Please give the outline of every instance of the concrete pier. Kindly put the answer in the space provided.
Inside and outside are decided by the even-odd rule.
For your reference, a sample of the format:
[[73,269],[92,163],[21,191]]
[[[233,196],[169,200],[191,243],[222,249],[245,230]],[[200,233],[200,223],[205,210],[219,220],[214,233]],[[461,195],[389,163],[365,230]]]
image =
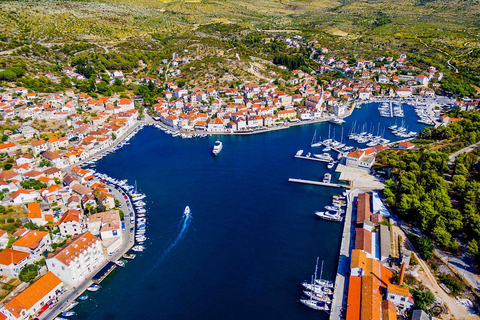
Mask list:
[[351,230],[352,226],[352,215],[353,201],[355,194],[347,191],[347,206],[340,250],[339,260],[335,282],[334,291],[334,295],[332,301],[330,316],[330,320],[336,320],[341,319],[342,310],[346,296],[346,290],[348,287],[348,274],[350,267],[350,259],[351,247],[353,243]]
[[342,188],[350,188],[350,186],[345,184],[333,183],[326,183],[318,181],[307,180],[301,179],[289,178],[289,182],[299,183],[304,184],[314,185],[331,187]]

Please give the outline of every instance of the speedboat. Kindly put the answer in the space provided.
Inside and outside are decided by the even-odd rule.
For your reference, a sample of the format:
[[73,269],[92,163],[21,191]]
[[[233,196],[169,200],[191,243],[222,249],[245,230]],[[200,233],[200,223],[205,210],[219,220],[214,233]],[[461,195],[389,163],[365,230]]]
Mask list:
[[67,312],[74,308],[77,304],[78,306],[78,302],[76,301],[71,302],[68,306],[67,304],[67,307],[62,310],[62,312]]
[[102,286],[98,284],[94,284],[87,288],[88,291],[92,291],[93,292],[98,291],[101,287]]
[[73,316],[77,314],[76,313],[72,311],[68,311],[70,312],[64,312],[60,315],[67,317]]
[[186,206],[184,210],[184,214],[185,216],[189,216],[190,212],[190,210],[189,206]]
[[223,143],[221,141],[217,140],[214,145],[212,152],[214,155],[218,155],[221,151],[223,147]]

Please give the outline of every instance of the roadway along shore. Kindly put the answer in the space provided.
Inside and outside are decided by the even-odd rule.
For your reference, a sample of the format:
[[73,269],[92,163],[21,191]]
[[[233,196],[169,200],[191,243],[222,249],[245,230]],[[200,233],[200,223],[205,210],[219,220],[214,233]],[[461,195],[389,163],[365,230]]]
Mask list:
[[344,225],[338,265],[335,282],[334,293],[331,306],[330,319],[334,320],[342,319],[343,307],[344,303],[345,305],[346,291],[348,287],[348,274],[350,270],[350,255],[353,244],[353,234],[351,231],[352,223],[353,201],[358,194],[358,190],[353,190],[351,191],[347,191],[347,207],[344,221]]
[[[94,275],[110,261],[115,261],[121,258],[123,254],[129,251],[134,244],[134,224],[136,223],[131,224],[129,219],[130,215],[135,216],[135,213],[130,198],[125,199],[125,192],[119,188],[117,191],[116,186],[108,185],[114,197],[120,201],[120,207],[123,212],[124,210],[125,218],[125,228],[123,236],[123,242],[122,247],[117,250],[114,255],[110,256],[106,261],[98,266],[91,274]],[[66,287],[66,291],[59,298],[57,303],[40,315],[39,319],[46,320],[52,320],[66,308],[68,304],[75,300],[78,296],[82,295],[93,282],[90,278],[86,278],[78,287]]]

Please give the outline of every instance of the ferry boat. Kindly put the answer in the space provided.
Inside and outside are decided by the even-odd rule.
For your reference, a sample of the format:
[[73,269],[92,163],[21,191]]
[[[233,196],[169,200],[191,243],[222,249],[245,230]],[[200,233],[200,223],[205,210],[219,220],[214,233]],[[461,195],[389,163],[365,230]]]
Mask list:
[[331,174],[329,173],[325,173],[323,180],[323,183],[330,183],[331,181]]
[[184,215],[188,217],[190,214],[190,210],[189,206],[186,206],[184,210]]
[[217,140],[215,143],[212,151],[214,155],[218,155],[221,151],[223,147],[223,145],[221,141]]
[[346,121],[342,119],[337,117],[337,118],[330,119],[329,122],[333,124],[340,125],[341,125],[346,122]]
[[315,214],[320,218],[331,221],[336,221],[341,222],[343,219],[343,217],[341,217],[339,212],[321,211],[316,211]]

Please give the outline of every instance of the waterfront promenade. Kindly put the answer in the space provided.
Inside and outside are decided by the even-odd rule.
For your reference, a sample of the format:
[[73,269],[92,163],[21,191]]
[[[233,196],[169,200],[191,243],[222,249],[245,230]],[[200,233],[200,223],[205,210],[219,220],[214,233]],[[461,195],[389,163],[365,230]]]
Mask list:
[[358,195],[357,189],[352,191],[347,191],[347,206],[340,250],[339,260],[335,282],[334,293],[332,301],[330,316],[330,320],[337,320],[342,318],[343,312],[343,307],[345,303],[346,294],[346,290],[348,287],[348,275],[350,267],[350,258],[351,248],[353,244],[353,235],[351,231],[352,225],[353,199]]
[[[115,261],[121,258],[123,254],[129,251],[134,244],[134,222],[132,225],[129,218],[131,214],[135,215],[130,198],[125,199],[125,194],[122,189],[117,190],[114,186],[108,185],[114,197],[120,201],[120,209],[125,213],[125,229],[123,235],[123,244],[115,253],[97,267],[90,275],[94,275],[99,271],[110,261]],[[39,316],[38,318],[44,320],[52,320],[66,308],[68,304],[75,300],[78,296],[82,295],[91,284],[93,284],[91,278],[87,278],[77,287],[66,287],[66,291],[58,298],[58,302]]]

